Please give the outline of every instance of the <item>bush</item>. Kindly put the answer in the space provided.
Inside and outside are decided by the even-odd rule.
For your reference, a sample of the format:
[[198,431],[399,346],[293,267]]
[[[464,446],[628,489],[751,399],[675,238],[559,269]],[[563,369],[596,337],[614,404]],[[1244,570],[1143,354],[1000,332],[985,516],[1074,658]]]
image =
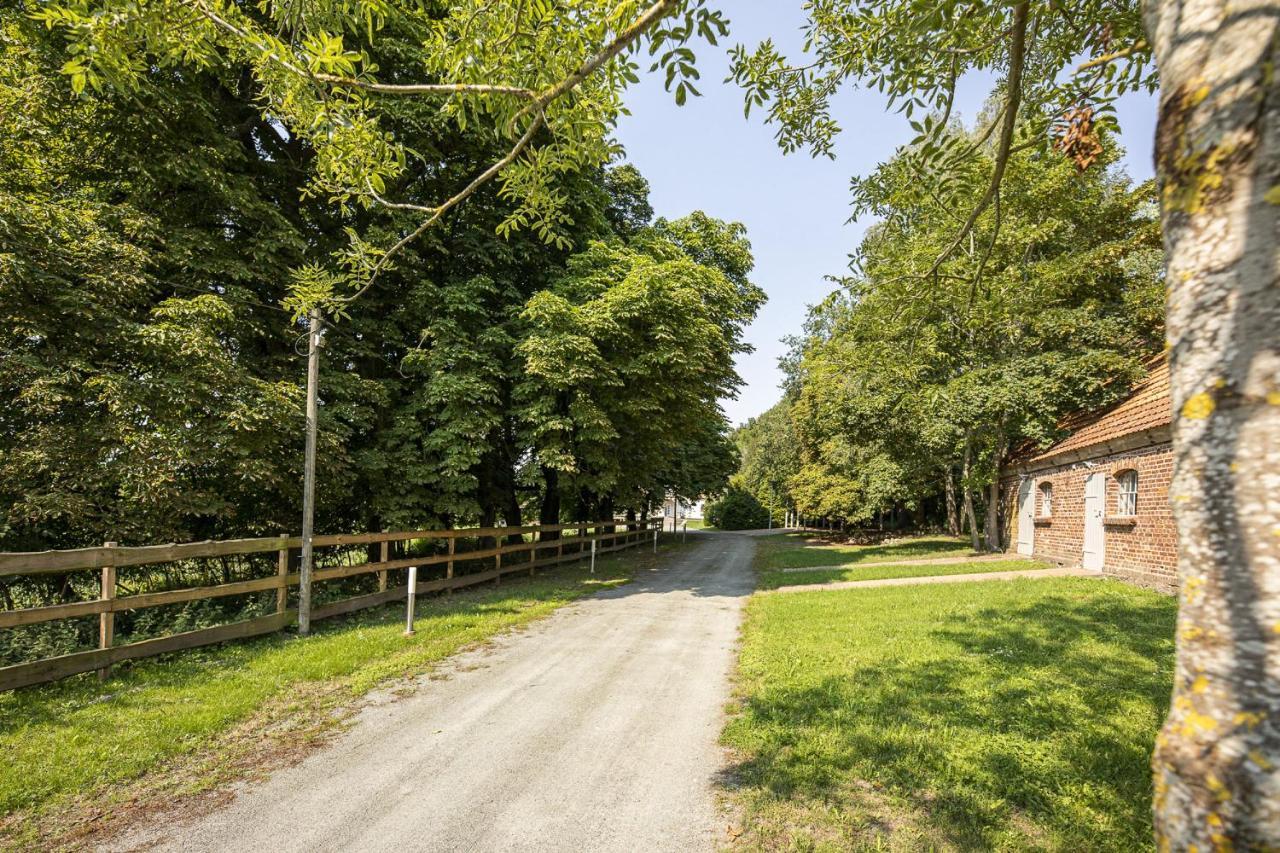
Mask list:
[[722,498],[707,507],[705,517],[707,525],[723,530],[762,529],[769,525],[769,512],[752,494],[738,487],[730,487]]

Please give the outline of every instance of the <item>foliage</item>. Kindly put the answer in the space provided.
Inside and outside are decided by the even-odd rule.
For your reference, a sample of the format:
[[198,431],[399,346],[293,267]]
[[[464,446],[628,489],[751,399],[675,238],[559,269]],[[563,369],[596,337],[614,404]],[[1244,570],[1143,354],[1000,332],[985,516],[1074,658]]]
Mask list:
[[766,528],[769,523],[769,510],[764,506],[748,491],[737,485],[731,485],[721,497],[706,506],[704,514],[705,520],[709,526],[722,530],[753,530]]
[[[232,62],[249,74],[261,115],[310,148],[306,194],[335,204],[344,216],[377,206],[414,211],[420,222],[403,236],[387,237],[347,225],[348,242],[327,261],[318,256],[297,267],[288,304],[298,315],[317,305],[344,315],[352,299],[370,288],[403,249],[491,178],[499,178],[498,196],[509,206],[495,228],[503,236],[525,229],[558,248],[569,248],[574,204],[563,177],[602,166],[619,153],[608,134],[621,109],[621,92],[635,80],[642,37],[679,104],[696,88],[692,38],[716,41],[728,25],[702,1],[578,0],[552,4],[537,0],[501,3],[465,0],[426,4],[398,4],[377,0],[321,0],[304,4],[256,4],[231,0],[161,0],[142,4],[105,0],[66,0],[33,8],[41,22],[65,35],[69,58],[62,67],[73,91],[133,90],[154,71],[219,69]],[[416,172],[431,165],[431,157],[394,132],[395,119],[405,99],[426,104],[435,125],[458,135],[477,127],[497,141],[505,154],[491,158],[492,166],[429,201],[390,200]],[[387,55],[385,41],[407,35],[398,54]]]
[[[947,479],[959,476],[966,496],[991,484],[1001,458],[1020,445],[1044,446],[1062,436],[1057,424],[1066,412],[1097,407],[1121,396],[1160,344],[1163,287],[1153,185],[1134,186],[1110,164],[1114,146],[1097,168],[1080,175],[1070,163],[1025,151],[1012,156],[997,205],[977,219],[968,246],[933,269],[958,227],[952,207],[916,195],[911,164],[899,157],[877,170],[873,200],[882,221],[867,232],[844,289],[816,307],[791,359],[786,417],[776,413],[778,441],[789,427],[799,461],[766,455],[774,480],[786,473],[788,494],[803,513],[861,522],[898,504],[912,510],[938,498]],[[976,154],[971,167],[977,172],[990,171],[984,154]]]
[[1172,680],[1175,601],[1152,592],[1077,578],[1007,583],[974,583],[756,596],[748,604],[739,669],[740,704],[725,730],[724,742],[739,754],[731,796],[744,813],[742,844],[763,849],[1029,849],[1142,850],[1152,846],[1149,758]]

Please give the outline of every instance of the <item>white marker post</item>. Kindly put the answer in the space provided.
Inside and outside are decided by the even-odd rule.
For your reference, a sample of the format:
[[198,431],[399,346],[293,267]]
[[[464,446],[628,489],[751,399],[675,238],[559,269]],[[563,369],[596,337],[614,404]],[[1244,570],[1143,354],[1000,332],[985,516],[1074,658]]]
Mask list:
[[595,574],[595,566],[597,546],[597,540],[592,539],[591,544],[590,570],[591,574]]
[[687,519],[682,526],[682,544],[687,544]]
[[659,533],[658,528],[655,527],[653,533],[653,553],[657,554],[658,546],[658,539]]
[[404,634],[407,637],[414,635],[414,619],[416,600],[417,574],[417,566],[409,567],[406,627]]

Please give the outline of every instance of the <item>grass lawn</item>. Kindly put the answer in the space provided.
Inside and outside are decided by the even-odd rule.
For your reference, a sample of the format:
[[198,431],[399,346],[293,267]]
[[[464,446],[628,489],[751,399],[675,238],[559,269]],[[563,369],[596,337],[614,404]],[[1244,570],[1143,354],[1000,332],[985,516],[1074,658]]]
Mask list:
[[1084,579],[1033,579],[1006,583],[897,587],[753,597],[748,604],[738,678],[738,703],[722,739],[738,756],[725,787],[742,814],[741,847],[766,850],[931,849],[982,850],[1146,850],[1151,848],[1149,757],[1172,687],[1175,599],[1115,583]]
[[31,845],[43,817],[91,801],[94,809],[118,798],[138,796],[120,784],[158,770],[157,776],[185,775],[174,767],[197,756],[196,777],[183,780],[184,792],[216,785],[244,772],[233,755],[280,732],[289,739],[316,737],[341,717],[334,713],[374,687],[396,677],[421,673],[461,648],[546,615],[567,602],[628,580],[635,569],[654,559],[647,546],[600,558],[594,577],[584,563],[567,565],[533,578],[505,578],[501,584],[418,600],[414,637],[403,637],[403,606],[389,606],[347,618],[318,623],[311,639],[284,635],[202,649],[117,667],[113,678],[101,685],[92,673],[43,687],[0,693],[0,848]]
[[918,564],[860,566],[855,564],[848,567],[829,570],[799,571],[764,570],[759,573],[758,587],[762,589],[773,589],[783,586],[880,579],[1031,570],[1050,568],[1048,564],[1039,561],[1022,559],[970,562],[938,565]]
[[812,535],[800,533],[788,533],[757,538],[757,567],[763,570],[790,568],[846,566],[869,562],[886,562],[944,557],[968,556],[973,554],[968,541],[945,536],[920,536],[889,544],[871,546],[831,545]]

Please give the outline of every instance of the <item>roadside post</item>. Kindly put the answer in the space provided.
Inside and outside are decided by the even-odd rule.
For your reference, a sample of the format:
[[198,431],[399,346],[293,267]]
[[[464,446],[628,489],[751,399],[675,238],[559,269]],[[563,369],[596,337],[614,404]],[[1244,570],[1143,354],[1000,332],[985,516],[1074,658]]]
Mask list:
[[593,538],[591,542],[590,571],[591,575],[595,573],[595,567],[597,547],[597,540]]
[[407,603],[406,628],[404,636],[408,637],[414,635],[414,618],[416,602],[417,572],[417,567],[413,566],[409,568]]
[[653,553],[657,553],[658,548],[658,544],[659,530],[655,527],[653,534]]
[[683,545],[687,543],[687,520],[684,520],[682,527],[682,537],[681,541]]

